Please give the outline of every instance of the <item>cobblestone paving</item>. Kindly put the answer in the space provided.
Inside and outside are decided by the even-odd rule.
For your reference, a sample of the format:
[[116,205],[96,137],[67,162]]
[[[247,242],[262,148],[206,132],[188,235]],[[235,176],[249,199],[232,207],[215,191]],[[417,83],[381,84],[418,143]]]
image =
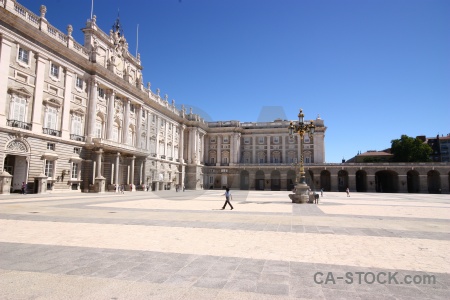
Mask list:
[[162,191],[118,194],[80,194],[18,195],[0,196],[0,299],[450,299],[450,195],[372,194],[353,193],[349,199],[344,193],[325,193],[319,204],[290,204],[287,192],[233,191],[235,210],[220,210],[224,200],[221,191],[191,191],[181,192]]

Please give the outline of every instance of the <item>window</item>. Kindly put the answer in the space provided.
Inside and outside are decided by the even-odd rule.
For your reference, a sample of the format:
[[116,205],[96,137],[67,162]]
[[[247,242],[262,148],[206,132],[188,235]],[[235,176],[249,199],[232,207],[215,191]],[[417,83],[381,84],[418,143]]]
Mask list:
[[144,110],[142,110],[142,119],[146,119],[146,111]]
[[223,143],[229,143],[229,137],[228,136],[224,136],[223,139]]
[[24,122],[25,121],[26,111],[26,106],[27,102],[26,99],[20,98],[18,98],[15,94],[11,102],[10,119],[13,120]]
[[59,78],[59,66],[58,66],[53,63],[51,63],[51,68],[50,72],[51,76],[56,77],[54,78]]
[[71,176],[72,179],[76,179],[78,178],[78,174],[79,166],[77,163],[73,163],[72,165]]
[[79,136],[83,135],[81,133],[81,127],[82,121],[81,116],[77,115],[72,115],[72,130],[71,128],[72,134],[74,134]]
[[44,173],[47,177],[52,178],[54,173],[54,161],[48,160],[46,160],[45,164],[45,168]]
[[105,98],[105,90],[103,88],[99,87],[97,87],[98,94],[98,98],[99,97],[103,99]]
[[273,142],[276,144],[280,143],[279,142],[279,137],[273,137]]
[[18,56],[18,60],[28,65],[29,61],[29,51],[24,49],[20,47],[19,49]]
[[130,145],[134,145],[134,143],[135,137],[134,132],[132,128],[129,128],[128,133],[128,139],[127,143]]
[[140,144],[141,149],[146,149],[146,140],[147,142],[146,135],[144,134],[141,135],[141,140],[140,140],[141,142],[141,146]]
[[83,84],[84,82],[82,78],[77,75],[76,78],[76,87],[80,89],[83,89]]
[[264,137],[259,137],[259,144],[263,144],[264,142]]
[[119,128],[116,122],[113,127],[112,134],[112,140],[116,142],[119,142]]
[[95,137],[100,138],[102,138],[102,125],[101,121],[97,120],[95,126]]
[[81,152],[81,148],[79,147],[74,147],[73,152],[73,153],[78,154],[82,153]]
[[131,113],[135,113],[135,105],[134,104],[130,104],[130,111]]
[[244,137],[244,144],[250,144],[250,138],[246,137],[245,139]]
[[56,130],[57,128],[57,118],[58,110],[54,107],[48,106],[47,108],[46,115],[45,128]]
[[309,135],[305,135],[304,138],[304,142],[306,143],[310,143],[310,140]]
[[55,143],[47,143],[47,149],[50,150],[54,151],[55,149]]

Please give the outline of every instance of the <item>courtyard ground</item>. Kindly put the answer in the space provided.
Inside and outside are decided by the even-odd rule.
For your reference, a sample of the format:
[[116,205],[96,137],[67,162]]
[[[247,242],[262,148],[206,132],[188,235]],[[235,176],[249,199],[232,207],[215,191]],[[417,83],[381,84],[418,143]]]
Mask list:
[[172,191],[92,194],[0,195],[0,299],[302,299],[450,299],[450,195],[351,193],[349,198],[345,193],[325,193],[318,204],[291,204],[287,192],[261,191],[232,191],[234,210],[220,210],[225,200],[222,190],[176,192]]

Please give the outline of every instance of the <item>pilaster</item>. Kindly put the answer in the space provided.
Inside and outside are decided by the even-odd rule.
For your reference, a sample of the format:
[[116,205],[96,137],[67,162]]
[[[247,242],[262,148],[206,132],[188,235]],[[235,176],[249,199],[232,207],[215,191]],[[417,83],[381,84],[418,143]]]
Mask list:
[[70,139],[70,102],[72,94],[73,71],[66,68],[65,73],[65,85],[64,100],[62,116],[62,137],[65,141]]
[[88,122],[88,142],[92,142],[92,138],[96,137],[95,136],[95,132],[97,105],[97,91],[98,83],[95,77],[95,76],[91,79],[90,83],[89,104],[89,110],[88,115],[89,113]]
[[0,103],[0,126],[6,126],[6,112],[8,81],[9,69],[11,53],[12,43],[3,36],[1,36],[0,59],[0,94],[3,99]]
[[40,55],[41,54],[36,54],[37,58],[36,67],[36,80],[33,104],[32,127],[34,132],[42,133],[42,124],[41,119],[43,100],[43,93],[45,74],[45,67],[47,59]]
[[112,136],[114,121],[114,107],[115,95],[115,91],[113,90],[109,90],[108,93],[108,100],[107,121],[108,119],[107,124],[106,139],[111,140],[112,140]]
[[123,120],[124,120],[123,124],[122,137],[123,144],[128,144],[129,142],[129,122],[130,110],[130,106],[131,102],[130,99],[126,99],[125,102],[125,106]]

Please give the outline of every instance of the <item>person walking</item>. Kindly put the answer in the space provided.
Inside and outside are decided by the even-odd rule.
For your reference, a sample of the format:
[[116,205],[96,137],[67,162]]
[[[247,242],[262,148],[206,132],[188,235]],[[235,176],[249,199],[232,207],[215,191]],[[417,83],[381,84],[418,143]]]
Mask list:
[[321,197],[323,197],[323,188],[321,188]]
[[348,197],[350,197],[350,192],[348,186],[346,190],[347,196]]
[[226,198],[226,200],[222,208],[223,211],[228,203],[229,204],[231,208],[232,211],[234,209],[230,202],[231,199],[232,201],[232,196],[230,191],[229,188],[226,188],[226,192],[223,194]]
[[22,187],[21,188],[22,194],[26,194],[26,188],[27,186],[25,182],[22,182]]

